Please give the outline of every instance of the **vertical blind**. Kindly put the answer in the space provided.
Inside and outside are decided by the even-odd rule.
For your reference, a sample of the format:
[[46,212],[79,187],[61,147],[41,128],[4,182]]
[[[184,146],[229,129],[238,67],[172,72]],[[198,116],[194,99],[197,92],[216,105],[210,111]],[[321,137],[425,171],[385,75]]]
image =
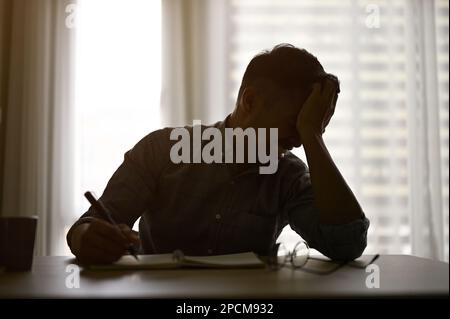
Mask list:
[[[413,253],[412,214],[413,194],[410,187],[417,173],[412,170],[411,159],[427,151],[411,145],[414,130],[410,102],[417,97],[411,95],[411,87],[420,91],[424,83],[420,81],[421,54],[419,41],[413,20],[420,14],[420,3],[411,9],[411,0],[388,1],[341,0],[337,1],[287,0],[229,0],[227,8],[227,24],[228,72],[227,79],[228,105],[234,105],[243,72],[251,58],[263,49],[269,49],[279,43],[289,43],[306,49],[317,57],[327,71],[337,75],[342,83],[336,112],[324,137],[336,163],[360,201],[371,223],[366,253]],[[448,260],[448,41],[448,1],[440,0],[435,2],[432,14],[435,24],[437,73],[440,146],[439,189],[432,189],[438,193],[439,208],[443,218],[438,222],[439,232],[446,247],[444,259]],[[419,99],[418,107],[434,107]],[[288,240],[294,240],[294,234],[288,231],[284,234]],[[297,155],[305,159],[300,150]]]

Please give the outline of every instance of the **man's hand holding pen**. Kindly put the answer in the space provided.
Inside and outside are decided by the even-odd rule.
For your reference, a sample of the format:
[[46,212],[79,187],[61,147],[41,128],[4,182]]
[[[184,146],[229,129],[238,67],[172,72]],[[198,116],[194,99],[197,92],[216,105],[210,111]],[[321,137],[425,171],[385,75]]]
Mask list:
[[130,245],[139,246],[140,244],[139,236],[126,225],[122,224],[114,225],[100,218],[94,218],[91,222],[82,224],[75,228],[72,238],[72,251],[80,262],[84,264],[108,264],[116,261],[128,251]]

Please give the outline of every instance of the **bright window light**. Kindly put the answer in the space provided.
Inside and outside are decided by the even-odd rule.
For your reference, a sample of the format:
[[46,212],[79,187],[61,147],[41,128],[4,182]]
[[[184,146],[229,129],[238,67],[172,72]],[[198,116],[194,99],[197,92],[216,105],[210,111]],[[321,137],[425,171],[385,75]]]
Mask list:
[[76,48],[76,144],[75,199],[77,211],[73,214],[74,219],[84,212],[89,206],[82,196],[84,191],[91,190],[100,196],[112,174],[122,162],[124,153],[131,148],[143,137],[160,126],[161,24],[161,1],[135,0],[79,0],[77,10],[76,31],[77,35]]

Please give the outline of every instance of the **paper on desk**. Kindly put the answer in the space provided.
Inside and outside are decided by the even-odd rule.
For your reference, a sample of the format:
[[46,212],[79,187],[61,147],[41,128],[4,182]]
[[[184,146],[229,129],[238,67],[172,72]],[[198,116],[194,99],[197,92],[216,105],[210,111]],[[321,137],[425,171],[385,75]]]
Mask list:
[[183,266],[192,266],[194,267],[203,265],[207,267],[227,268],[231,267],[238,268],[245,268],[264,267],[265,264],[252,252],[246,252],[248,253],[230,254],[225,255],[205,256],[186,256],[183,261]]
[[127,255],[122,257],[115,263],[108,265],[94,265],[89,267],[90,269],[97,270],[134,270],[157,269],[173,269],[183,267],[206,268],[259,268],[264,267],[265,264],[252,252],[245,253],[210,256],[185,256],[181,259],[176,259],[173,254],[145,255],[139,255],[139,260],[136,260],[133,256]]

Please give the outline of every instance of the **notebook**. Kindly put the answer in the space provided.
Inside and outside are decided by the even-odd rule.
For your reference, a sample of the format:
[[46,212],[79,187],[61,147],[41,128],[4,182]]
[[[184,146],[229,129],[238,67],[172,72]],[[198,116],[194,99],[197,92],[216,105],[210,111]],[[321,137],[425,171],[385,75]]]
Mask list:
[[265,266],[264,262],[259,259],[255,253],[251,252],[245,252],[247,253],[207,256],[185,256],[181,254],[175,254],[138,255],[138,261],[132,255],[126,255],[122,257],[115,263],[107,265],[93,265],[88,268],[94,270],[138,270],[161,269],[173,269],[186,267],[191,268],[261,268]]

